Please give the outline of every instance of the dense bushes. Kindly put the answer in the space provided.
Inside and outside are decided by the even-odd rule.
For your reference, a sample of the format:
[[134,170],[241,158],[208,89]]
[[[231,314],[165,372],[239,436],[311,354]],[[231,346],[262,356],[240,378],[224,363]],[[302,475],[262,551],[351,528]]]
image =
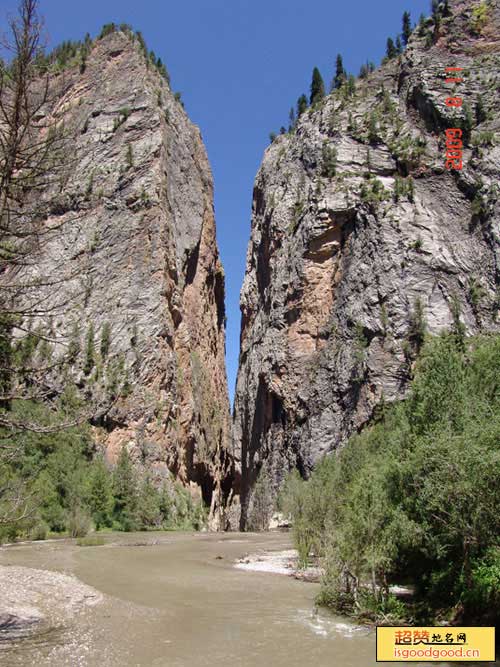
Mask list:
[[[498,615],[500,591],[500,386],[500,336],[473,339],[465,346],[457,334],[447,334],[425,342],[420,355],[408,399],[382,411],[379,421],[352,438],[342,451],[325,459],[305,483],[294,476],[289,479],[282,495],[282,504],[292,513],[296,543],[302,562],[307,561],[311,551],[323,557],[326,569],[321,598],[323,602],[341,610],[375,617],[379,614],[431,620],[438,610],[465,619],[490,619],[494,609]],[[409,579],[416,587],[415,603],[406,609],[389,594],[389,584]]]
[[[36,539],[45,539],[49,532],[66,533],[73,537],[81,537],[87,534],[92,525],[98,530],[105,527],[121,530],[167,529],[171,528],[200,529],[206,519],[204,507],[199,503],[194,502],[189,492],[169,479],[159,490],[151,480],[134,467],[125,448],[112,471],[100,456],[96,455],[89,427],[77,426],[54,432],[40,433],[22,432],[7,440],[5,432],[0,432],[1,443],[7,441],[10,455],[0,460],[0,518],[8,515],[8,508],[14,506],[17,497],[22,497],[28,514],[22,521],[0,525],[0,540],[10,540],[20,535]],[[75,395],[66,392],[56,413],[45,406],[27,402],[13,403],[11,414],[24,423],[35,423],[43,429],[49,429],[59,423],[70,421],[75,409]]]

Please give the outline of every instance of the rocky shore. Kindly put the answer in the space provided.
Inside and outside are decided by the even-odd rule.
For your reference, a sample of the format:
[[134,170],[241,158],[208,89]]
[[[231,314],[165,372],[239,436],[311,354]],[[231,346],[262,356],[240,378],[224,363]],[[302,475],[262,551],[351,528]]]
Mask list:
[[[82,583],[74,576],[51,571],[15,566],[0,566],[0,663],[3,650],[9,650],[9,659],[14,660],[13,664],[22,664],[31,648],[42,642],[50,647],[52,634],[54,637],[54,648],[50,653],[55,660],[54,652],[67,651],[68,655],[76,656],[74,664],[84,664],[78,657],[80,652],[90,645],[91,636],[81,637],[87,624],[81,623],[82,617],[93,607],[103,602],[104,596],[98,591]],[[64,633],[64,647],[57,639]],[[13,647],[18,650],[12,654]],[[15,662],[17,654],[19,661]]]

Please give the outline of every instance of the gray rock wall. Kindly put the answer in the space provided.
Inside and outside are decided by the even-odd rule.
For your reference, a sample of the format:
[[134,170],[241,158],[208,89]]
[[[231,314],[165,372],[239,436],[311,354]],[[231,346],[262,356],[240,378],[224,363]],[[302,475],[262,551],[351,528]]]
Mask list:
[[[54,288],[40,289],[40,299],[47,304],[68,302],[40,323],[54,341],[52,355],[61,357],[75,342],[82,350],[64,372],[72,377],[91,408],[96,440],[112,463],[123,446],[159,481],[170,473],[211,504],[211,522],[214,527],[222,523],[221,510],[231,485],[228,449],[229,409],[224,356],[225,336],[224,279],[215,237],[212,177],[201,135],[154,66],[148,62],[133,34],[118,31],[94,43],[83,73],[77,65],[51,77],[52,101],[43,111],[46,120],[64,126],[64,183],[59,193],[49,186],[42,196],[52,203],[47,225],[60,224],[61,229],[41,251],[34,275],[52,275],[61,265],[69,278]],[[85,372],[86,342],[92,327],[95,340],[95,361],[90,372]],[[110,334],[109,352],[100,354],[101,340],[106,327]],[[59,386],[64,378],[56,374],[46,377],[47,385]]]
[[[246,271],[240,302],[242,315],[240,362],[234,411],[234,440],[238,468],[241,472],[241,527],[263,527],[269,517],[269,508],[286,473],[296,467],[306,477],[319,459],[344,444],[350,435],[367,423],[382,400],[389,402],[404,397],[419,343],[417,332],[421,310],[428,334],[435,335],[451,326],[454,304],[458,303],[468,335],[499,330],[499,189],[500,153],[497,102],[500,56],[498,5],[491,2],[489,22],[483,29],[473,29],[472,2],[454,2],[452,17],[444,19],[435,44],[427,46],[425,37],[414,34],[404,55],[388,62],[364,80],[357,80],[354,94],[350,97],[345,86],[302,115],[294,131],[277,137],[265,154],[254,188],[251,237],[248,246]],[[444,129],[456,124],[444,102],[451,88],[443,83],[445,66],[463,66],[465,80],[458,90],[473,114],[480,95],[489,117],[474,125],[461,172],[444,170]]]

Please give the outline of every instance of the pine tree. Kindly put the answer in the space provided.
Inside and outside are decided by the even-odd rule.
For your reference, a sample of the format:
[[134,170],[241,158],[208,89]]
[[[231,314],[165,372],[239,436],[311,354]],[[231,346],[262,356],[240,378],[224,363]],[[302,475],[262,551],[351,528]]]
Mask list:
[[370,115],[369,119],[368,130],[368,139],[371,144],[377,143],[379,141],[378,120],[378,116],[374,110]]
[[398,36],[396,40],[396,50],[398,54],[404,53],[403,52],[403,46],[400,35]]
[[159,503],[159,507],[162,517],[162,523],[164,527],[171,524],[172,516],[173,505],[174,505],[171,495],[166,484],[164,484],[161,490],[160,494]]
[[475,108],[475,113],[477,125],[487,120],[487,115],[486,111],[482,97],[479,97],[476,103]]
[[135,530],[138,526],[137,512],[138,508],[138,487],[136,475],[128,453],[126,447],[122,447],[113,476],[113,491],[115,499],[114,516],[124,531]]
[[296,121],[295,110],[292,106],[290,109],[289,116],[289,132],[291,132],[295,129]]
[[110,475],[102,458],[100,457],[94,463],[89,481],[88,496],[88,505],[97,530],[104,526],[109,526],[111,523],[111,513],[114,501],[112,492]]
[[374,72],[375,70],[375,65],[372,61],[367,61],[366,64],[362,65],[360,69],[359,77],[362,78],[366,78],[369,74]]
[[351,97],[355,95],[356,88],[355,79],[354,75],[350,74],[347,80],[346,93],[348,97]]
[[403,15],[402,22],[402,36],[403,42],[405,46],[407,45],[412,32],[411,23],[410,12],[405,11]]
[[466,102],[463,107],[463,117],[460,122],[461,128],[463,131],[463,141],[465,145],[469,144],[471,137],[471,133],[474,126],[474,117],[470,107]]
[[338,54],[336,60],[336,70],[335,75],[332,86],[332,89],[339,89],[343,84],[346,80],[347,76],[343,64],[343,60],[341,54]]
[[313,70],[310,91],[310,104],[313,105],[317,103],[324,98],[325,94],[325,88],[322,76],[318,68],[316,66]]
[[425,36],[426,30],[426,18],[425,16],[422,12],[419,19],[418,28],[418,35],[421,37]]
[[107,356],[109,351],[111,340],[111,330],[109,322],[105,322],[102,329],[101,335],[101,339],[100,348],[101,356],[104,360]]
[[297,104],[297,119],[306,111],[308,106],[306,94],[302,94],[298,99]]
[[91,321],[88,331],[86,341],[85,356],[85,360],[84,364],[83,371],[85,375],[89,375],[91,371],[95,364],[95,350],[94,329],[93,324]]
[[397,56],[397,50],[393,40],[390,36],[387,40],[386,54],[387,58],[391,59]]
[[141,528],[156,527],[160,526],[162,520],[161,503],[161,497],[159,493],[148,478],[143,481],[143,482],[140,488],[138,502],[138,515],[141,526]]
[[78,324],[75,322],[72,327],[70,338],[68,345],[68,359],[69,363],[74,363],[80,353],[81,349],[80,340],[80,336]]

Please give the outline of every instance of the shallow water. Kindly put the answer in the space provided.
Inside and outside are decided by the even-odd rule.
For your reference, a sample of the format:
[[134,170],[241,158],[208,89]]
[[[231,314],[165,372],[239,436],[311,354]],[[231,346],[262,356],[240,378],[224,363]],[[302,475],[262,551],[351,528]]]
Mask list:
[[[75,574],[80,580],[107,595],[104,602],[68,620],[66,626],[44,640],[35,636],[0,650],[0,664],[11,665],[159,666],[178,667],[255,667],[260,666],[375,667],[375,634],[327,612],[314,610],[314,599],[319,587],[283,575],[246,571],[234,568],[234,561],[248,553],[291,548],[289,537],[280,533],[257,534],[144,533],[107,536],[107,544],[99,547],[79,547],[69,541],[16,546],[0,550],[0,564],[25,566]],[[132,546],[140,542],[157,543],[149,546]]]

